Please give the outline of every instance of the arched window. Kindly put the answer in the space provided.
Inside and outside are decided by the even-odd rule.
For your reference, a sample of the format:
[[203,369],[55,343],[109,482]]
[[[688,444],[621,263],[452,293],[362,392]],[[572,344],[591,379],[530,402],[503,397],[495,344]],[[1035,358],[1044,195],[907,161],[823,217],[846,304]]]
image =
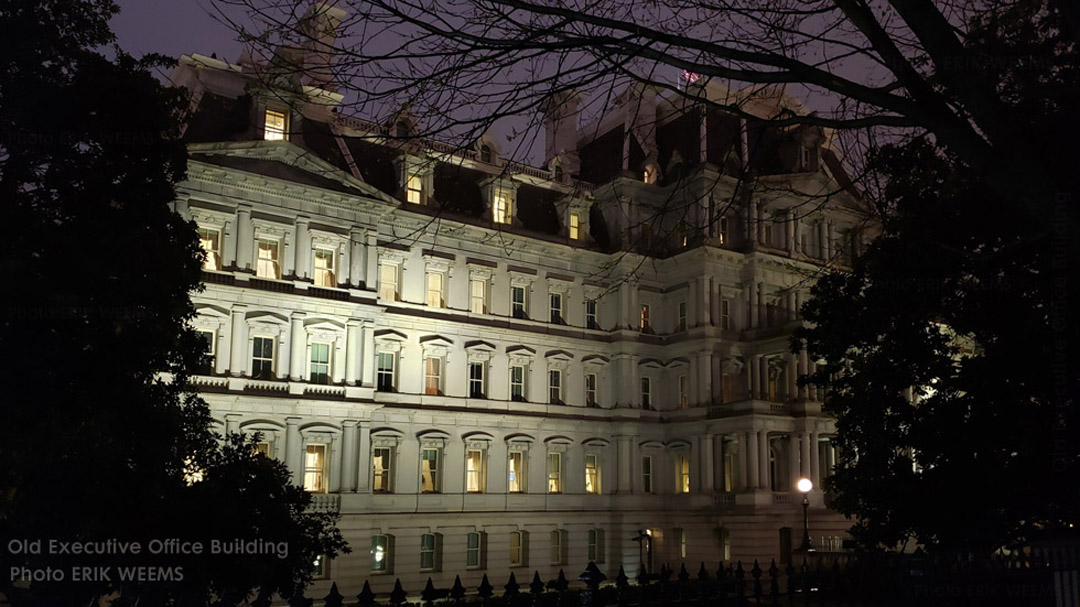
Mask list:
[[393,569],[393,535],[377,534],[372,537],[371,548],[371,571],[381,573],[391,573]]
[[769,483],[771,491],[779,491],[779,471],[777,453],[775,447],[770,447],[768,452],[769,472]]
[[552,565],[561,565],[565,564],[566,546],[565,538],[566,532],[563,530],[553,530],[550,534],[550,557]]
[[430,533],[421,534],[420,551],[420,569],[423,571],[438,571],[440,563],[440,554],[441,548],[438,534]]
[[554,181],[561,183],[563,180],[563,169],[561,165],[556,165],[554,168]]
[[471,569],[484,567],[484,538],[481,532],[471,532],[467,534],[466,561],[466,567]]
[[528,533],[525,531],[513,531],[510,536],[509,565],[512,567],[527,566],[528,542]]
[[480,150],[480,158],[481,162],[488,163],[492,163],[492,148],[486,144],[482,144]]
[[395,125],[395,133],[396,137],[403,138],[409,137],[411,134],[411,130],[409,125],[407,121],[403,120],[399,120]]

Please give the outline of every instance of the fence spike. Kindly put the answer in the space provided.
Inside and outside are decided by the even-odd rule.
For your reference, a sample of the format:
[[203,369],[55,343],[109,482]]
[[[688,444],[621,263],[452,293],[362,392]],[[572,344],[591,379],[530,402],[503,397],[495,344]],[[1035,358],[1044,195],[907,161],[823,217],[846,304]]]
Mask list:
[[463,599],[466,593],[466,589],[461,582],[459,575],[456,575],[454,584],[449,592],[449,597],[457,601]]
[[294,591],[288,602],[289,607],[309,607],[313,601],[304,596],[304,588],[298,585]]
[[339,591],[336,582],[333,582],[329,592],[324,599],[324,607],[341,607],[344,603],[344,598]]
[[494,588],[490,585],[486,572],[482,578],[480,585],[478,587],[478,593],[481,598],[489,598],[492,596]]
[[507,583],[504,587],[504,596],[518,596],[520,588],[518,583],[516,580],[515,573],[511,570],[509,579]]
[[362,607],[368,607],[375,604],[376,596],[372,591],[370,587],[369,583],[366,579],[361,591],[357,597],[358,605]]
[[620,565],[618,574],[615,579],[616,586],[621,589],[626,588],[628,585],[629,579],[626,575],[623,565]]
[[407,598],[407,594],[402,587],[400,580],[400,578],[396,578],[394,587],[390,594],[390,601],[391,605],[398,606],[403,605]]
[[545,588],[545,585],[540,576],[537,569],[534,573],[533,579],[530,585],[530,590],[532,594],[537,595],[542,594]]
[[699,581],[704,582],[709,581],[710,578],[707,570],[706,570],[704,562],[701,562],[697,576]]

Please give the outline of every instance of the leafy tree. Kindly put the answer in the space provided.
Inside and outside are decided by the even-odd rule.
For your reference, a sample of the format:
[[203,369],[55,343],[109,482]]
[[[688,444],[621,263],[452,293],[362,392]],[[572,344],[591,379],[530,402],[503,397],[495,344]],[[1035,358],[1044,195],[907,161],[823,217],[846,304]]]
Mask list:
[[[107,0],[8,4],[0,9],[0,200],[0,224],[7,228],[0,250],[0,265],[8,279],[0,321],[4,397],[0,412],[0,543],[4,570],[0,590],[14,604],[84,604],[101,595],[119,593],[123,600],[201,599],[210,592],[246,595],[255,587],[286,593],[309,580],[315,555],[339,553],[346,548],[331,516],[306,511],[310,497],[290,484],[285,468],[253,454],[251,443],[234,436],[222,444],[212,430],[207,405],[188,390],[186,379],[201,357],[200,341],[187,324],[193,313],[188,293],[199,288],[202,253],[193,227],[170,209],[175,184],[184,177],[187,152],[177,137],[184,94],[161,85],[148,71],[163,59],[136,60],[113,47],[107,19],[118,9]],[[146,554],[151,539],[202,540],[244,538],[289,542],[289,555],[222,558]],[[142,556],[50,554],[49,539],[64,541],[141,541]],[[118,565],[183,566],[183,580],[119,583]],[[64,581],[22,584],[6,575],[11,566],[64,571]],[[71,566],[113,566],[111,581],[74,582]],[[11,539],[43,540],[41,555],[9,550]]]

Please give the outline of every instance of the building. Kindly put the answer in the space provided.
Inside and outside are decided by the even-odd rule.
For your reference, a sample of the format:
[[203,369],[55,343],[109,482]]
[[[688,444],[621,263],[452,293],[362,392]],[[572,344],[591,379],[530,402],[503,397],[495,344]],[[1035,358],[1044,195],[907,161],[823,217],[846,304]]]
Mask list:
[[[826,508],[819,487],[835,460],[833,420],[822,414],[818,391],[795,383],[815,363],[789,351],[789,338],[811,283],[825,262],[844,264],[862,243],[862,216],[839,162],[816,128],[779,129],[715,110],[701,111],[645,88],[628,91],[599,124],[579,129],[575,96],[555,98],[544,107],[548,164],[540,169],[503,159],[497,141],[485,136],[468,150],[414,136],[417,122],[405,112],[380,125],[335,114],[340,95],[248,62],[238,66],[197,55],[183,57],[173,78],[194,94],[186,132],[191,159],[175,206],[198,224],[206,252],[205,291],[193,296],[209,356],[196,382],[224,431],[262,432],[261,451],[286,463],[296,482],[315,494],[315,507],[341,511],[341,527],[354,552],[320,567],[348,597],[367,580],[382,593],[399,577],[407,589],[419,589],[429,576],[444,588],[458,575],[471,587],[486,573],[496,582],[515,570],[522,581],[536,570],[547,580],[563,568],[572,579],[592,560],[609,575],[669,565],[786,559],[801,540],[802,510],[793,482],[802,475],[814,480],[810,512],[813,541],[821,550],[838,550],[849,523]],[[778,96],[745,106],[763,117],[795,104]]]

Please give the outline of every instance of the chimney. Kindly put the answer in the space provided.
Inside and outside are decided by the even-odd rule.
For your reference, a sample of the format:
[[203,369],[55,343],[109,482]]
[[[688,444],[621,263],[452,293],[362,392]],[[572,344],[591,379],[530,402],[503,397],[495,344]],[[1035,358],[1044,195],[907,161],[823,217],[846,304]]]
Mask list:
[[298,23],[298,29],[301,36],[301,58],[300,63],[304,73],[303,84],[333,91],[333,67],[335,56],[335,43],[338,33],[338,29],[347,15],[345,11],[336,7],[332,1],[318,1],[313,3],[307,12]]
[[545,133],[545,166],[557,157],[561,157],[564,172],[569,175],[576,175],[579,170],[579,160],[577,147],[580,96],[576,91],[566,90],[551,95],[540,105]]

